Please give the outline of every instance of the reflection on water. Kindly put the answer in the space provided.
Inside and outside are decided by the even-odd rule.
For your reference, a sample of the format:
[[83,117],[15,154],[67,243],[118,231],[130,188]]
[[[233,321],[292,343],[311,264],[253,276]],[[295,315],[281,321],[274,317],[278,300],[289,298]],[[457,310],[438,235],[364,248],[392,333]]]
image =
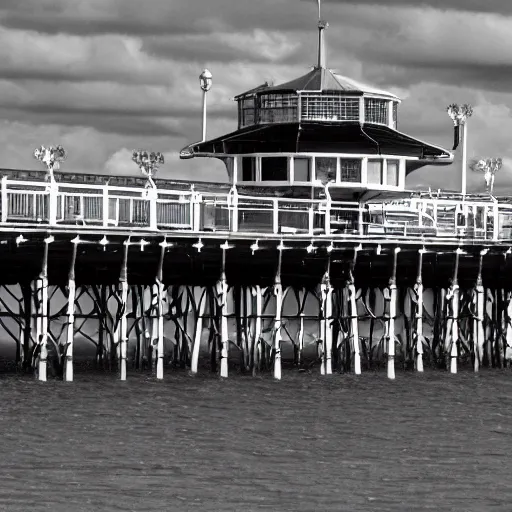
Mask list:
[[163,383],[133,372],[123,384],[112,374],[77,373],[75,383],[51,381],[43,385],[28,377],[8,376],[0,377],[0,510],[5,511],[199,511],[424,511],[511,511],[512,495],[510,452],[512,448],[512,375],[507,371],[491,370],[480,374],[431,372],[425,374],[399,373],[395,382],[388,381],[383,373],[366,372],[363,376],[337,375],[328,378],[309,373],[285,372],[280,383],[267,376],[257,378],[234,375],[224,382],[207,373],[194,378],[181,371],[168,372]]

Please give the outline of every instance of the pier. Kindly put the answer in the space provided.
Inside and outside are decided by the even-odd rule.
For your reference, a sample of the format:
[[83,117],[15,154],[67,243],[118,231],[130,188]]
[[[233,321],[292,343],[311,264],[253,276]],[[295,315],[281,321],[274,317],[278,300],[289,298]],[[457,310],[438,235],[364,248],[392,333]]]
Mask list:
[[4,170],[1,184],[0,260],[4,269],[0,299],[0,324],[4,333],[16,346],[16,365],[46,380],[48,364],[67,381],[72,380],[75,343],[94,345],[96,366],[116,370],[123,381],[129,368],[153,370],[159,380],[176,365],[197,373],[201,361],[225,378],[231,369],[251,373],[266,371],[281,379],[283,366],[304,369],[316,366],[323,375],[338,371],[359,373],[386,365],[388,377],[395,378],[395,367],[423,371],[425,365],[445,368],[454,373],[461,362],[478,370],[482,365],[502,367],[509,364],[512,344],[510,259],[512,206],[508,201],[484,195],[462,197],[455,194],[405,192],[391,200],[350,202],[252,195],[228,185],[155,180],[155,188],[147,188],[145,179],[56,173],[54,183],[44,182],[44,173]]

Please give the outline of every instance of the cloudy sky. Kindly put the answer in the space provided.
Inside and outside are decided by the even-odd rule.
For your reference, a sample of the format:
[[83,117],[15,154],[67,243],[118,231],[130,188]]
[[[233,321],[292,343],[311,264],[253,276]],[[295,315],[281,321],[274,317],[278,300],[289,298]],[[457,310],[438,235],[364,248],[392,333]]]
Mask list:
[[[209,138],[236,129],[236,109],[232,97],[267,80],[279,83],[308,72],[315,63],[317,0],[88,0],[0,0],[0,152],[2,168],[38,168],[31,151],[40,144],[63,144],[70,154],[64,168],[74,172],[105,172],[137,175],[137,169],[130,159],[131,150],[140,147],[164,152],[167,160],[160,173],[161,177],[225,180],[223,166],[211,160],[178,160],[179,149],[200,138],[201,93],[197,75],[207,66],[214,75],[214,85],[209,95]],[[451,149],[453,126],[444,109],[450,102],[471,103],[475,111],[469,127],[469,156],[503,156],[505,164],[495,183],[504,190],[512,185],[512,114],[512,1],[506,0],[323,0],[323,17],[328,20],[328,66],[339,73],[393,91],[403,99],[399,114],[399,129],[416,137]],[[418,171],[408,185],[421,183],[439,186],[443,181],[447,168],[434,174]],[[468,183],[472,189],[483,184],[482,175],[469,172]]]

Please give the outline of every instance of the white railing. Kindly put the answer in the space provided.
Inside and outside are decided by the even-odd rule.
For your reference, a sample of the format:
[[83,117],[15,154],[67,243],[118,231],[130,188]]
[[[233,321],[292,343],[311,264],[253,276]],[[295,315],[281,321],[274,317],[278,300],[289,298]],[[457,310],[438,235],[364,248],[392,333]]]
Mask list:
[[380,203],[360,204],[356,202],[347,202],[241,195],[236,191],[199,193],[193,190],[176,190],[111,186],[79,183],[46,183],[10,180],[4,176],[1,181],[0,196],[1,221],[3,225],[27,224],[97,228],[163,231],[180,231],[260,234],[264,236],[280,236],[381,237],[428,237],[472,239],[486,241],[512,240],[512,206],[481,197],[467,200],[420,197]]

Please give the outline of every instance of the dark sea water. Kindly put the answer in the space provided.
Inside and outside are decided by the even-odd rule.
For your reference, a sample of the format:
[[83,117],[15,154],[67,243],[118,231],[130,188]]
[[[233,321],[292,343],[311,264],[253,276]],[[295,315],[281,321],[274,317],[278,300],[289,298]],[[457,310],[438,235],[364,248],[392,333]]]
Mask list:
[[63,511],[282,511],[512,511],[512,371],[488,370],[476,375],[466,371],[454,376],[437,370],[421,374],[398,372],[396,381],[390,383],[383,372],[323,377],[316,374],[285,371],[281,383],[268,376],[254,378],[234,374],[225,382],[210,374],[191,377],[186,372],[168,371],[164,382],[132,372],[124,384],[111,374],[77,373],[74,384],[55,381],[40,384],[30,377],[0,376],[0,511]]

